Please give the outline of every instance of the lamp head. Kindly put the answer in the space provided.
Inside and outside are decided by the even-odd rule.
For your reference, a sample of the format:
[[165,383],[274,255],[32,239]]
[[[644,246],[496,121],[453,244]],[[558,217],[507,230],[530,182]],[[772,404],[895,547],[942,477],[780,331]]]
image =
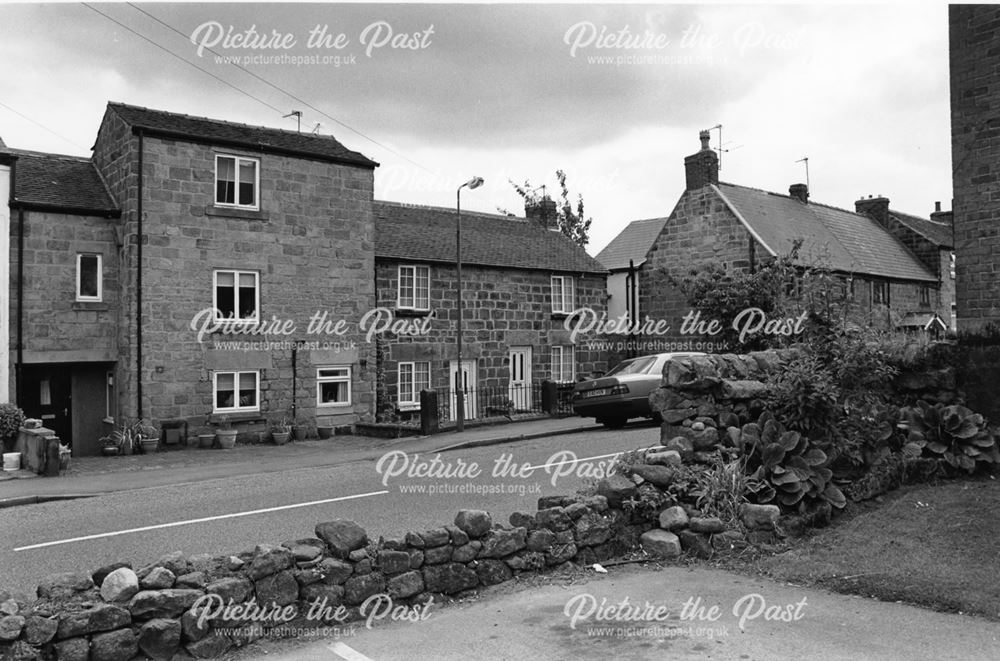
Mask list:
[[463,185],[467,187],[471,190],[479,187],[484,184],[484,179],[481,177],[475,176]]

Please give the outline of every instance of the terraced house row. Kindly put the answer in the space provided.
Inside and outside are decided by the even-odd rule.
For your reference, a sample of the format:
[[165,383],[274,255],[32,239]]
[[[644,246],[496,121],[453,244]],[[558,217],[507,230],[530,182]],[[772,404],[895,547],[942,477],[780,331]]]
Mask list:
[[374,201],[374,178],[378,164],[331,138],[109,103],[89,159],[0,147],[0,194],[10,200],[0,210],[0,291],[11,294],[0,308],[0,344],[10,348],[0,358],[0,401],[14,401],[72,445],[75,455],[98,454],[100,440],[122,416],[141,417],[194,434],[227,418],[243,431],[263,430],[281,418],[342,427],[382,415],[405,416],[419,406],[419,391],[430,388],[507,391],[506,406],[532,408],[541,380],[564,382],[607,368],[599,354],[572,340],[562,326],[566,314],[583,305],[604,312],[606,269],[553,228],[555,208],[546,203],[530,209],[528,218],[463,213],[464,347],[460,362],[456,344],[455,210]]

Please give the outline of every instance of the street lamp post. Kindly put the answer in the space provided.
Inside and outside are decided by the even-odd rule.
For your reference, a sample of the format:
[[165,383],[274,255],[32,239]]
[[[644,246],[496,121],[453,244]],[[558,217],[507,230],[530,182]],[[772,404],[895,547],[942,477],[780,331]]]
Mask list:
[[456,192],[456,260],[457,282],[457,370],[455,377],[457,415],[456,420],[456,432],[464,431],[465,413],[465,397],[462,360],[463,352],[462,344],[463,322],[462,279],[461,244],[461,189],[467,187],[471,190],[480,187],[484,182],[483,178],[477,176],[459,186]]

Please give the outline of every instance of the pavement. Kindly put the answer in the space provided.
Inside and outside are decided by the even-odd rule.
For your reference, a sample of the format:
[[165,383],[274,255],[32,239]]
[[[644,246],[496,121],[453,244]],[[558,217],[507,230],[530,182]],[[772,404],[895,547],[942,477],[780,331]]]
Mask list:
[[608,574],[552,576],[547,584],[491,588],[472,601],[429,607],[418,621],[392,620],[391,611],[383,606],[373,612],[391,614],[373,621],[370,630],[364,621],[338,625],[313,640],[279,641],[265,639],[241,654],[239,659],[267,659],[271,661],[354,661],[502,659],[600,660],[611,659],[739,659],[772,661],[917,659],[954,660],[997,659],[1000,626],[997,622],[787,584],[716,569],[652,564],[607,566]]
[[591,419],[570,417],[540,419],[469,428],[462,432],[448,432],[427,436],[415,436],[390,439],[339,434],[327,440],[294,441],[282,446],[268,444],[238,445],[232,449],[202,449],[191,446],[162,450],[152,454],[109,457],[73,457],[67,471],[57,477],[43,477],[26,470],[0,473],[0,508],[71,498],[89,497],[106,493],[157,486],[180,485],[214,479],[343,464],[374,459],[391,449],[420,454],[433,453],[571,433],[600,428]]

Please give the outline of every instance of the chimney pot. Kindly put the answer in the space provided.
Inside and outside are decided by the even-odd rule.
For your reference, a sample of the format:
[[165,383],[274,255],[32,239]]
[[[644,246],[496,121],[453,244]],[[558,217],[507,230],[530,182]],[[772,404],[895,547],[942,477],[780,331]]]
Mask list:
[[941,211],[941,202],[939,201],[935,201],[935,211],[936,213]]
[[797,199],[803,203],[808,203],[809,192],[806,184],[799,183],[793,184],[789,187],[789,193],[790,197]]
[[699,134],[701,145],[700,151],[692,155],[685,157],[684,161],[686,177],[686,190],[697,190],[711,184],[718,184],[718,154],[708,146],[710,135],[709,131],[702,130]]

